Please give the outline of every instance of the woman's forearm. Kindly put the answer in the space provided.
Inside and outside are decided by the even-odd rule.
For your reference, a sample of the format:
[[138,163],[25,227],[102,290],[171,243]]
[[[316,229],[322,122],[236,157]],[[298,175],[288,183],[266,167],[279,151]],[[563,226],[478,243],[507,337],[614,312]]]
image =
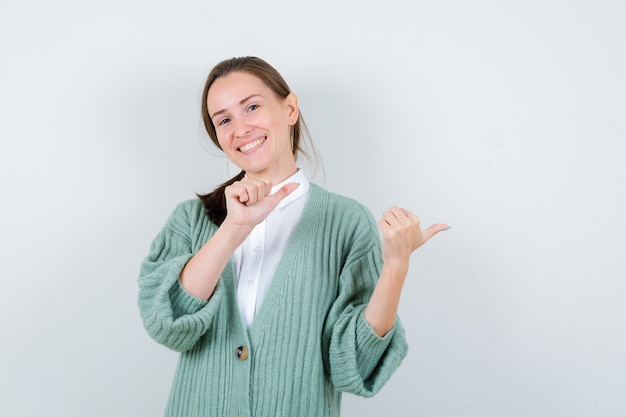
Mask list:
[[394,265],[384,264],[378,281],[364,312],[365,318],[378,336],[382,337],[391,330],[394,326],[396,318],[402,289],[408,270],[408,261],[405,263],[401,263]]
[[232,225],[225,221],[216,232],[190,260],[182,270],[179,278],[182,286],[191,294],[201,299],[208,300],[213,293],[217,284],[218,280],[227,264],[230,257],[235,250],[245,239],[250,232],[252,228]]

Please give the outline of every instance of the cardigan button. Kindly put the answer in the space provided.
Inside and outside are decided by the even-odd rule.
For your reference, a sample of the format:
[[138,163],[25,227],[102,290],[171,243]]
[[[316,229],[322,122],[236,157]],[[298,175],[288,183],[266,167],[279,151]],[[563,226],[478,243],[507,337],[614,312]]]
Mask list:
[[248,348],[244,346],[241,346],[236,349],[237,358],[238,356],[239,360],[244,361],[248,358],[249,354],[249,352]]

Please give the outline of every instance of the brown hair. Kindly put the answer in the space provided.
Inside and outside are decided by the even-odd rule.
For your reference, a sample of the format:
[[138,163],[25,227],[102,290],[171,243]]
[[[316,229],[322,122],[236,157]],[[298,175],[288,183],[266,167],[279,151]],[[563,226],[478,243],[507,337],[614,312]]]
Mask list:
[[[246,72],[258,78],[280,98],[284,100],[291,92],[290,88],[276,69],[260,58],[248,56],[246,57],[237,57],[225,60],[217,64],[210,72],[204,85],[201,107],[201,114],[206,131],[214,144],[221,150],[221,146],[218,141],[215,127],[209,115],[207,101],[209,89],[216,80],[234,72]],[[202,202],[211,221],[219,227],[227,215],[224,191],[226,187],[242,179],[246,173],[242,171],[236,176],[222,184],[209,194],[198,196]],[[300,111],[298,119],[291,129],[293,155],[297,158],[298,151],[308,158],[309,154],[300,146],[305,133],[311,139]],[[311,145],[311,149],[314,155],[315,149]]]

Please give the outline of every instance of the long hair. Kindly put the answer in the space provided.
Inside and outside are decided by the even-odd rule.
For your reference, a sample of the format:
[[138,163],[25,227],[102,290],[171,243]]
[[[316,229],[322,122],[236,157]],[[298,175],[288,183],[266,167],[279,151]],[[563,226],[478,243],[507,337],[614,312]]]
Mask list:
[[[202,96],[201,113],[204,126],[213,143],[221,150],[215,127],[209,115],[207,101],[209,89],[217,79],[236,72],[245,72],[257,77],[279,97],[285,99],[291,92],[290,88],[278,71],[262,59],[255,57],[248,56],[246,57],[237,57],[225,60],[217,64],[210,72],[205,83]],[[242,179],[246,174],[242,170],[239,174],[220,185],[213,191],[204,195],[197,194],[204,206],[208,217],[216,225],[221,225],[227,214],[225,196],[224,192],[226,187]],[[305,157],[310,158],[309,154],[303,149],[302,142],[305,135],[310,140],[310,136],[300,111],[298,119],[291,129],[294,156],[297,160],[298,153],[302,153]],[[311,151],[315,156],[315,148],[310,144]]]

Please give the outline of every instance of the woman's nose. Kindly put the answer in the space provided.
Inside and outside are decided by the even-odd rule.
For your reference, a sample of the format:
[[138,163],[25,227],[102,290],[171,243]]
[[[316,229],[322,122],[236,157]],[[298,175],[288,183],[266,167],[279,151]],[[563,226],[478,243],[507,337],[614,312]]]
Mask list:
[[241,119],[240,119],[235,121],[235,133],[237,137],[241,137],[246,135],[250,130],[248,123],[247,124],[245,120]]

